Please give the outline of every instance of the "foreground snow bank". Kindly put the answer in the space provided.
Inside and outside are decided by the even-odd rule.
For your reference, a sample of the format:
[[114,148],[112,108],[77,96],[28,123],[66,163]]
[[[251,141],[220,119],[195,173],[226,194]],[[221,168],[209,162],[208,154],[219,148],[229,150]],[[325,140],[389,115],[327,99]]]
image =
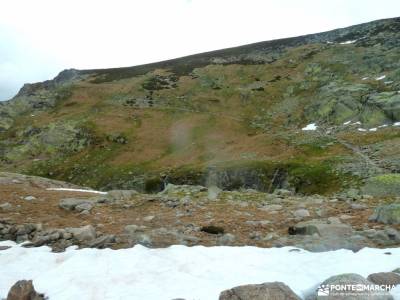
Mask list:
[[[136,299],[157,300],[179,298],[190,300],[209,300],[218,299],[219,293],[223,290],[244,284],[278,281],[284,282],[296,293],[303,298],[314,290],[323,281],[333,275],[352,272],[367,277],[370,273],[393,270],[400,267],[400,249],[364,249],[356,253],[348,250],[342,250],[319,253],[312,253],[304,250],[293,251],[294,247],[274,248],[238,247],[197,247],[174,246],[163,249],[149,249],[139,245],[129,249],[116,250],[106,249],[102,250],[90,249],[77,250],[70,248],[64,253],[51,253],[49,247],[31,248],[24,248],[12,242],[0,242],[0,246],[11,245],[11,249],[0,251],[0,298],[5,297],[9,289],[19,279],[32,279],[36,290],[49,296],[51,300],[88,299]],[[396,299],[400,299],[399,288],[392,291]],[[384,254],[391,251],[391,255]]]

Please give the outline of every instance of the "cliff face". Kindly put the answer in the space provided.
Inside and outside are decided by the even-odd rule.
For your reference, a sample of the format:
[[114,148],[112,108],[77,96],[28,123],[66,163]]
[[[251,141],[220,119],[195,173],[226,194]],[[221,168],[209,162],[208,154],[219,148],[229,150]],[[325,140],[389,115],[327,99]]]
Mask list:
[[[133,187],[148,190],[159,190],[165,182],[213,184],[230,189],[245,187],[269,190],[279,187],[291,187],[305,193],[330,192],[379,173],[400,172],[400,136],[398,124],[400,118],[400,18],[373,22],[313,35],[264,42],[189,56],[173,60],[126,68],[95,70],[65,70],[52,80],[25,85],[12,100],[0,103],[0,169],[36,174],[96,187]],[[306,131],[301,129],[312,122],[318,130]]]

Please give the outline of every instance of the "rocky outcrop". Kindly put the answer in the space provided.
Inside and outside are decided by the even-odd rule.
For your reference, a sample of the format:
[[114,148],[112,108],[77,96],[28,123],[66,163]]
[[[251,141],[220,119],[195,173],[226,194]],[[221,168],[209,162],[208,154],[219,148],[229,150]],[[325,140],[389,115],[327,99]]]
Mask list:
[[394,203],[394,204],[378,206],[375,210],[373,215],[368,219],[371,221],[380,222],[386,224],[400,224],[400,204]]
[[377,196],[400,196],[400,174],[385,174],[374,177],[370,178],[365,184],[363,188],[363,192],[370,195]]

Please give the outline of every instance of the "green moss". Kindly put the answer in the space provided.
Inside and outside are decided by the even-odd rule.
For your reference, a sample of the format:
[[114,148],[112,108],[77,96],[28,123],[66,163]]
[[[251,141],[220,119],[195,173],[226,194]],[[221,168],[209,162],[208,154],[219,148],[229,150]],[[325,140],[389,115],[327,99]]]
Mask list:
[[328,194],[333,192],[338,191],[342,188],[344,176],[336,173],[333,169],[329,162],[311,162],[307,163],[301,162],[294,162],[289,164],[290,183],[294,186],[297,192],[305,194]]
[[386,184],[399,184],[400,186],[400,174],[383,174],[385,175],[380,175],[375,177],[374,180],[377,180],[375,181],[380,182]]

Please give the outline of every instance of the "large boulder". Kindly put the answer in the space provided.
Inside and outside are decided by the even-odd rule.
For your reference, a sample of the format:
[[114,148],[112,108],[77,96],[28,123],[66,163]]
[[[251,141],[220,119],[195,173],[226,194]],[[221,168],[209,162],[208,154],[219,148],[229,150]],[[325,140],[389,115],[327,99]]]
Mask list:
[[6,299],[7,300],[44,300],[45,298],[43,294],[40,294],[36,292],[32,283],[32,280],[26,281],[28,280],[21,280],[17,282],[11,287],[11,288]]
[[395,202],[395,204],[383,205],[377,207],[374,212],[373,215],[370,216],[369,220],[386,224],[400,224],[400,203],[396,204]]
[[357,251],[366,246],[367,240],[365,237],[361,236],[354,231],[351,226],[341,223],[339,219],[332,219],[327,221],[316,220],[312,220],[304,222],[298,222],[295,226],[289,227],[289,238],[293,241],[293,245],[314,252],[318,252],[342,249],[348,249],[353,251]]
[[93,226],[91,225],[86,225],[86,226],[78,228],[66,228],[67,232],[71,233],[74,239],[75,239],[79,242],[86,242],[94,240],[96,237],[96,232]]
[[292,233],[296,234],[311,235],[316,234],[322,237],[331,236],[350,236],[353,232],[352,227],[346,224],[338,223],[327,223],[322,221],[316,220],[310,220],[312,221],[301,222],[295,225]]
[[80,211],[87,209],[89,210],[93,207],[96,202],[92,200],[88,199],[80,198],[64,198],[59,201],[59,207],[66,210],[71,211],[75,210]]
[[394,298],[387,292],[381,292],[371,291],[370,287],[374,284],[366,279],[360,275],[352,273],[348,273],[330,277],[321,284],[314,299],[321,300],[387,300],[391,300]]
[[288,286],[281,282],[271,282],[273,283],[254,284],[238,286],[228,290],[222,291],[219,297],[219,300],[301,300]]

